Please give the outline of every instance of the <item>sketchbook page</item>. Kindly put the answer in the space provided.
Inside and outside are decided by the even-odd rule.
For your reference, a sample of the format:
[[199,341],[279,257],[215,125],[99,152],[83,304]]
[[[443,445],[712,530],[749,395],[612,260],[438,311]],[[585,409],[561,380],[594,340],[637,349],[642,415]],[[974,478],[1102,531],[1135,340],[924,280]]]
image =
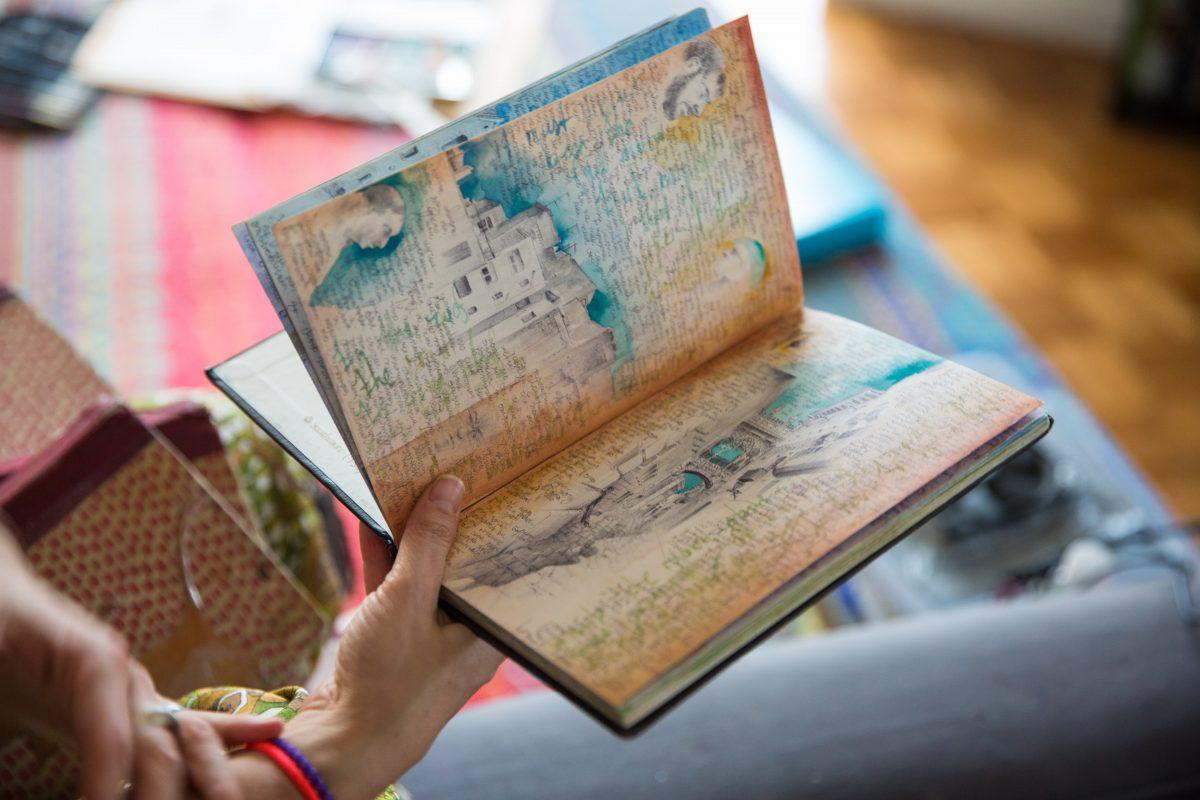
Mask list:
[[974,372],[848,320],[807,309],[802,326],[786,318],[684,378],[477,504],[464,518],[450,556],[444,584],[455,604],[497,635],[515,637],[547,673],[580,686],[596,701],[616,710],[792,578],[1038,407],[1038,401]]
[[461,146],[273,226],[287,272],[274,280],[291,282],[313,335],[386,519],[402,519],[416,494],[435,474],[451,471],[463,478],[473,499],[485,495],[775,318],[801,301],[799,264],[748,24],[744,19],[695,39]]
[[298,354],[286,334],[280,332],[209,370],[210,378],[239,406],[339,497],[354,513],[376,529],[387,530],[383,517],[370,490]]
[[322,360],[308,355],[318,353],[315,336],[302,311],[301,302],[289,281],[274,282],[268,262],[283,272],[282,262],[272,229],[276,222],[383,179],[434,154],[473,138],[583,88],[710,29],[706,10],[696,9],[680,16],[669,18],[484,107],[289,200],[267,212],[234,227],[235,235],[327,406],[328,410],[362,469],[343,410],[338,403],[329,372]]

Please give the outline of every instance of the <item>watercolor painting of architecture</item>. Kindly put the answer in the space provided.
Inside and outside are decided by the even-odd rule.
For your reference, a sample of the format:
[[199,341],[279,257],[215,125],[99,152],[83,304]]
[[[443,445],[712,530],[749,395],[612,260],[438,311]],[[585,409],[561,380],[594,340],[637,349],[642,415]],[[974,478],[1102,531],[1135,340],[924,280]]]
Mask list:
[[[442,303],[457,312],[450,314],[451,336],[457,344],[468,344],[486,337],[499,346],[521,355],[530,371],[554,367],[566,381],[611,395],[611,370],[616,351],[611,330],[591,320],[587,308],[597,288],[571,256],[559,248],[560,237],[549,209],[536,204],[508,218],[500,204],[490,199],[476,200],[463,197],[462,211],[472,223],[455,229],[468,229],[473,233],[443,251],[439,293]],[[464,164],[460,150],[446,153],[460,184],[471,175],[471,167]]]

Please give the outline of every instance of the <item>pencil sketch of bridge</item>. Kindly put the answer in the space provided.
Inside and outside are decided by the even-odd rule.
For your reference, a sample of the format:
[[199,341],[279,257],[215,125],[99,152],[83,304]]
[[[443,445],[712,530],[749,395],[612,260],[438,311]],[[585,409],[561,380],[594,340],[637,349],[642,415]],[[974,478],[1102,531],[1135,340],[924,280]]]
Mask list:
[[579,505],[547,513],[533,521],[524,535],[498,552],[488,553],[474,562],[457,565],[452,579],[463,588],[478,586],[500,587],[549,567],[575,564],[596,555],[598,542],[673,529],[716,503],[764,492],[775,484],[823,469],[831,448],[865,431],[881,412],[884,393],[870,388],[810,415],[802,426],[792,427],[770,412],[772,405],[795,379],[784,371],[776,370],[760,391],[748,397],[722,421],[695,426],[683,436],[652,448],[637,448],[616,465],[617,477],[605,485],[591,487],[591,494]]

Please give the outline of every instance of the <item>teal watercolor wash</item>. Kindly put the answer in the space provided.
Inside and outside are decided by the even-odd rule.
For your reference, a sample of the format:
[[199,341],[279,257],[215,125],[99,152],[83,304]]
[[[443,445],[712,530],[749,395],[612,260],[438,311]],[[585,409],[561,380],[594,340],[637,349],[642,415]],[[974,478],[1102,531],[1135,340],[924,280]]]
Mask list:
[[926,370],[940,363],[941,359],[930,356],[915,359],[905,358],[897,362],[900,353],[876,355],[874,363],[865,363],[851,366],[841,361],[799,363],[791,372],[796,377],[777,399],[764,410],[763,415],[792,429],[796,428],[815,412],[835,405],[867,390],[884,392],[903,380]]
[[879,379],[868,383],[869,387],[878,391],[885,391],[906,378],[919,373],[937,364],[938,359],[919,359],[907,364],[898,367]]
[[390,239],[383,248],[364,248],[354,242],[342,249],[326,276],[314,290],[310,298],[310,305],[348,309],[366,307],[383,299],[376,293],[383,277],[391,271],[391,260],[404,238],[403,230]]
[[676,494],[685,494],[693,490],[701,487],[705,485],[702,477],[694,472],[684,471],[681,479],[675,490]]
[[716,463],[727,465],[732,463],[745,454],[744,451],[730,440],[723,440],[712,447],[705,456]]
[[536,204],[541,191],[536,187],[514,180],[514,176],[525,173],[517,163],[519,156],[506,146],[506,139],[502,134],[462,144],[461,149],[464,165],[471,168],[471,174],[459,183],[464,199],[477,201],[490,200],[499,204],[507,217],[512,218]]
[[612,370],[614,375],[619,368],[633,361],[633,350],[631,330],[625,319],[624,310],[615,295],[600,288],[607,285],[603,275],[596,264],[580,264],[581,268],[597,287],[587,307],[588,316],[596,323],[612,330],[616,352]]
[[751,265],[750,282],[751,286],[758,286],[762,281],[766,273],[766,254],[765,249],[761,242],[749,238],[738,240],[746,243],[746,247],[749,248],[752,256],[750,260]]

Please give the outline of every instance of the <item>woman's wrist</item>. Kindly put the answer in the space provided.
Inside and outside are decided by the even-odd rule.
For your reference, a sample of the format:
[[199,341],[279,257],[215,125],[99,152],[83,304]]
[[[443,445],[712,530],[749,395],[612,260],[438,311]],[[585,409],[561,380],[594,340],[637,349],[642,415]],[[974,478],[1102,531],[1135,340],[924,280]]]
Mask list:
[[270,759],[263,755],[250,750],[245,750],[234,754],[229,763],[229,769],[243,797],[267,800],[276,800],[298,798],[302,797],[298,790]]
[[[342,710],[335,706],[304,710],[286,725],[282,736],[305,756],[319,774],[333,796],[339,800],[373,799],[403,771],[405,764],[389,763],[383,748],[387,743],[371,732],[355,725]],[[300,797],[287,778],[268,758],[260,754],[244,753],[234,759],[235,776],[246,797]]]
[[376,763],[378,759],[373,757],[376,743],[372,742],[369,731],[359,730],[343,712],[336,707],[316,709],[298,714],[285,729],[285,737],[309,759],[337,800],[354,800],[358,798],[373,798],[387,785],[394,776],[382,774]]

